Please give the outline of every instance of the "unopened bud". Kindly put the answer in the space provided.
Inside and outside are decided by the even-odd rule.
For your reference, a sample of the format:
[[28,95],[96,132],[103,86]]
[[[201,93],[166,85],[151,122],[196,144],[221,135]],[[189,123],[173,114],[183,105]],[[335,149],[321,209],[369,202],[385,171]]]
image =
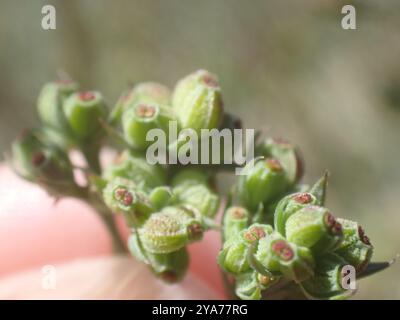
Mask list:
[[39,117],[43,124],[54,128],[58,130],[64,131],[67,123],[65,117],[63,109],[63,104],[66,99],[72,94],[77,91],[78,87],[77,83],[70,80],[61,80],[48,83],[44,86],[39,95],[37,105],[38,113]]
[[287,196],[280,200],[276,207],[274,214],[274,222],[275,230],[284,236],[286,233],[285,228],[287,219],[292,215],[301,209],[307,206],[316,204],[317,200],[311,193],[303,192],[299,193],[291,194]]
[[138,229],[139,236],[144,248],[151,253],[169,253],[180,249],[192,242],[200,240],[203,234],[203,230],[201,222],[199,218],[199,213],[190,210],[184,207],[165,207],[160,212],[154,213],[147,220],[142,227]]
[[286,173],[286,176],[290,185],[293,185],[300,180],[303,174],[303,162],[301,158],[299,150],[289,142],[282,139],[275,139],[269,138],[260,146],[257,153],[261,156],[267,157],[271,157],[276,159],[280,162]]
[[307,206],[289,217],[286,222],[286,238],[290,241],[302,246],[309,248],[314,252],[320,254],[327,251],[335,249],[339,245],[343,238],[343,234],[341,225],[329,211],[325,208],[317,206]]
[[133,226],[141,225],[148,217],[155,210],[146,194],[137,188],[137,186],[131,181],[121,178],[115,178],[107,184],[103,191],[103,198],[105,203],[111,210],[114,213],[124,214],[125,216]]
[[75,93],[68,97],[63,106],[66,119],[72,134],[78,141],[86,140],[98,136],[105,131],[101,125],[101,119],[105,119],[107,114],[107,109],[103,97],[99,92],[93,91],[82,91],[84,92]]
[[103,173],[103,178],[109,181],[111,181],[117,177],[121,177],[134,182],[137,187],[147,192],[156,187],[161,186],[166,184],[166,176],[163,168],[159,165],[150,165],[144,156],[138,153],[131,151],[124,151],[116,160],[114,163],[106,168]]
[[223,232],[225,240],[227,240],[246,228],[247,228],[249,221],[249,212],[245,208],[234,206],[236,207],[231,207],[227,209],[224,215],[223,228]]
[[[272,158],[267,159],[262,159],[255,162],[254,167],[248,167],[250,169],[244,169],[247,174],[239,176],[238,187],[238,195],[244,205],[252,210],[256,210],[261,203],[265,204],[273,200],[287,189],[288,186],[284,171],[278,160]],[[246,165],[250,166],[250,164]]]
[[170,253],[162,254],[156,254],[145,251],[142,246],[140,242],[139,238],[137,234],[132,234],[129,238],[128,243],[128,247],[132,255],[140,261],[150,266],[151,270],[161,279],[166,282],[172,283],[180,281],[183,278],[187,271],[189,262],[189,257],[186,248],[182,248],[176,251]]
[[157,128],[163,130],[167,138],[168,136],[169,122],[175,120],[172,111],[169,107],[153,103],[148,103],[140,102],[125,110],[122,117],[122,126],[125,139],[129,144],[137,149],[145,149],[154,142],[147,139],[147,135],[150,130]]
[[347,263],[339,256],[333,253],[328,253],[318,259],[315,270],[315,275],[300,284],[307,297],[313,299],[328,299],[335,300],[347,298],[355,292],[352,290],[347,290],[342,287],[342,269]]
[[342,242],[335,252],[335,253],[339,255],[350,264],[355,267],[356,271],[360,273],[365,270],[371,259],[373,251],[373,247],[370,242],[369,238],[365,234],[363,228],[356,222],[348,220],[342,219],[338,219],[338,222],[341,224],[344,236],[344,238]]
[[199,133],[201,129],[208,129],[217,128],[221,122],[223,113],[223,106],[220,88],[216,76],[204,70],[199,70],[179,81],[173,93],[172,104],[181,126],[183,129],[190,128]]

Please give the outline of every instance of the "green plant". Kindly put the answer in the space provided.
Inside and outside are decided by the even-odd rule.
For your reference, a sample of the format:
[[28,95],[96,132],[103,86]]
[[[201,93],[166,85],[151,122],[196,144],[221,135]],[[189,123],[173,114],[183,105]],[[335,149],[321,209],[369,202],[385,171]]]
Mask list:
[[[266,139],[256,144],[256,158],[246,166],[225,202],[215,189],[218,170],[235,169],[234,165],[184,165],[179,163],[159,164],[149,163],[145,153],[152,144],[147,135],[153,129],[161,130],[167,136],[165,150],[158,151],[178,150],[180,156],[188,152],[186,139],[179,136],[176,141],[169,136],[170,121],[177,121],[178,129],[191,129],[200,141],[203,137],[202,129],[227,129],[229,133],[241,126],[239,119],[224,111],[218,77],[202,69],[179,81],[172,94],[164,85],[151,82],[138,84],[122,94],[112,111],[108,112],[104,98],[98,91],[78,91],[78,84],[68,79],[46,84],[39,95],[38,112],[41,124],[38,128],[23,132],[12,144],[10,162],[16,172],[25,179],[39,184],[55,197],[71,196],[79,198],[93,206],[111,232],[116,253],[127,249],[139,260],[148,265],[157,276],[168,282],[177,282],[185,276],[189,259],[186,245],[201,240],[204,232],[211,228],[221,228],[223,247],[218,257],[229,292],[243,299],[257,299],[271,297],[345,298],[352,292],[342,288],[342,266],[353,265],[359,278],[387,267],[389,263],[371,264],[372,246],[357,222],[335,218],[325,207],[327,173],[312,188],[300,183],[303,173],[303,164],[296,147],[284,140]],[[100,150],[107,143],[121,150],[119,156],[108,167],[101,167],[99,159]],[[127,246],[122,242],[114,223],[114,214],[122,215],[131,231]],[[79,150],[86,159],[87,167],[78,167],[69,159],[70,150]],[[73,170],[81,170],[86,176],[86,185],[82,186],[75,181]],[[214,220],[218,211],[224,212],[222,228]],[[211,157],[202,149],[202,156]],[[221,152],[222,148],[210,151]]]

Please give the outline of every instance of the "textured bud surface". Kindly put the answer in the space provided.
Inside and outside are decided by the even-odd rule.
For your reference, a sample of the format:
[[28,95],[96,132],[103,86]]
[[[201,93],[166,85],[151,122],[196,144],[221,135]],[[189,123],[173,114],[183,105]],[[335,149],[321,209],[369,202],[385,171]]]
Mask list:
[[75,138],[79,140],[84,140],[94,136],[98,136],[103,130],[100,121],[101,119],[105,119],[107,114],[107,109],[102,96],[99,92],[86,91],[73,94],[66,100],[63,106],[65,115],[70,129]]
[[359,274],[366,268],[372,256],[373,251],[373,247],[370,242],[369,238],[365,234],[363,228],[353,221],[342,219],[338,219],[338,221],[342,226],[344,237],[342,242],[335,252],[335,253],[339,255],[350,264],[354,266]]
[[55,128],[59,130],[65,128],[66,124],[65,116],[63,110],[63,104],[66,99],[72,94],[78,90],[78,86],[75,82],[68,80],[62,80],[58,81],[52,82],[46,84],[41,91],[39,95],[37,104],[38,114],[41,121],[46,125]]
[[274,224],[275,230],[282,234],[284,237],[286,234],[286,222],[289,217],[301,209],[307,206],[311,205],[316,204],[317,200],[312,194],[308,193],[296,193],[287,196],[282,199],[278,204],[275,210],[274,217]]
[[286,222],[286,236],[288,240],[297,244],[312,249],[315,253],[320,253],[335,249],[343,239],[343,234],[340,223],[336,221],[334,217],[326,208],[315,206],[308,206],[291,215]]
[[189,243],[201,239],[203,233],[203,229],[201,226],[201,221],[193,213],[182,207],[165,207],[161,212],[153,213],[140,229],[138,229],[139,236],[144,248],[151,253],[169,253],[180,249]]
[[166,180],[165,173],[162,167],[158,165],[150,165],[143,155],[130,151],[125,151],[117,158],[114,164],[105,169],[102,176],[107,180],[112,180],[117,177],[121,177],[130,180],[135,183],[138,188],[148,191],[149,189],[164,185],[166,184]]
[[269,138],[259,147],[258,154],[265,157],[271,157],[276,159],[280,162],[286,173],[289,184],[293,185],[300,180],[303,175],[303,162],[299,153],[298,149],[289,142],[282,139],[275,139]]
[[147,140],[147,135],[149,131],[156,128],[162,130],[165,134],[166,137],[168,137],[169,122],[175,120],[172,111],[169,107],[153,103],[152,104],[148,103],[140,102],[124,111],[122,117],[122,126],[125,139],[129,144],[137,149],[145,149],[155,141]]
[[251,168],[249,163],[244,169],[249,168],[246,175],[240,175],[238,182],[238,193],[241,200],[250,210],[256,210],[260,203],[266,203],[272,200],[287,189],[287,183],[284,172],[279,162],[275,159],[267,159],[265,160],[260,160],[256,162],[253,168]]
[[235,207],[231,207],[227,209],[224,216],[223,225],[223,229],[224,237],[226,240],[234,236],[247,227],[249,220],[249,212],[245,208],[236,206]]
[[211,74],[208,71],[200,70],[179,81],[173,93],[172,104],[182,128],[191,128],[200,134],[200,129],[208,129],[217,128],[222,121],[223,107],[221,93],[216,76]]

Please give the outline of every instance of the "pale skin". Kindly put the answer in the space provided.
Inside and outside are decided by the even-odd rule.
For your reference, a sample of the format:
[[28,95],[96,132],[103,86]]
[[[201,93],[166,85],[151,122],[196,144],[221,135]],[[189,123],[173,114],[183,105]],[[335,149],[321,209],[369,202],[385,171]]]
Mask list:
[[[57,202],[36,185],[26,182],[17,177],[4,163],[0,168],[0,299],[186,299],[207,299],[224,298],[219,269],[216,264],[216,256],[220,247],[219,234],[215,231],[208,232],[203,241],[190,246],[191,260],[189,273],[181,284],[166,285],[154,277],[143,264],[136,262],[134,258],[127,255],[112,256],[111,240],[105,228],[92,209],[77,199],[62,199]],[[46,287],[46,266],[55,267],[55,288]],[[118,221],[123,237],[128,233],[122,221]]]

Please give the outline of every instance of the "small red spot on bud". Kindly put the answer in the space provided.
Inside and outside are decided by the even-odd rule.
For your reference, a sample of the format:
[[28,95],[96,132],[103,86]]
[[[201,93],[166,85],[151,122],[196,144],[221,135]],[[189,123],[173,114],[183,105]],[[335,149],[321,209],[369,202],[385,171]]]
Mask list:
[[292,249],[287,242],[283,240],[279,240],[274,243],[273,243],[271,248],[274,253],[279,256],[282,260],[287,261],[291,260],[294,256],[294,253]]
[[89,91],[85,91],[80,93],[79,94],[79,98],[84,101],[89,101],[95,99],[95,94],[93,92]]
[[234,219],[241,219],[245,217],[245,212],[243,208],[239,207],[235,207],[235,209],[234,207],[231,214]]
[[329,228],[331,228],[336,224],[336,220],[334,216],[330,213],[328,213],[330,212],[326,213],[324,217],[324,221],[325,225]]
[[293,199],[297,202],[301,204],[307,204],[311,202],[312,200],[312,196],[308,193],[301,193],[299,194],[294,196]]
[[211,75],[204,75],[202,78],[202,79],[204,83],[205,84],[210,87],[218,87],[218,84],[216,78]]
[[336,222],[332,229],[334,234],[338,235],[342,234],[342,225],[338,222]]
[[136,114],[140,117],[145,118],[149,118],[153,117],[156,112],[156,108],[155,107],[150,105],[141,104],[137,106],[136,110]]
[[342,233],[342,226],[331,213],[326,213],[324,217],[324,222],[326,226],[329,230],[332,235],[341,235]]
[[45,162],[46,158],[43,152],[39,151],[32,155],[31,161],[33,165],[33,166],[38,167],[42,165]]
[[194,224],[189,225],[187,229],[189,236],[189,238],[193,240],[197,240],[201,238],[203,234],[203,228],[201,224],[197,223],[192,223]]
[[126,189],[127,188],[117,188],[114,193],[114,196],[116,200],[125,205],[128,206],[132,204],[134,199],[133,194]]
[[281,171],[282,169],[282,167],[279,161],[278,160],[273,158],[270,158],[265,161],[267,166],[273,171]]
[[250,242],[253,242],[262,238],[266,236],[266,234],[263,228],[259,227],[252,227],[251,229],[244,233],[244,235],[243,235],[246,240]]
[[126,192],[124,197],[123,202],[126,205],[131,205],[133,201],[133,196],[130,192]]

